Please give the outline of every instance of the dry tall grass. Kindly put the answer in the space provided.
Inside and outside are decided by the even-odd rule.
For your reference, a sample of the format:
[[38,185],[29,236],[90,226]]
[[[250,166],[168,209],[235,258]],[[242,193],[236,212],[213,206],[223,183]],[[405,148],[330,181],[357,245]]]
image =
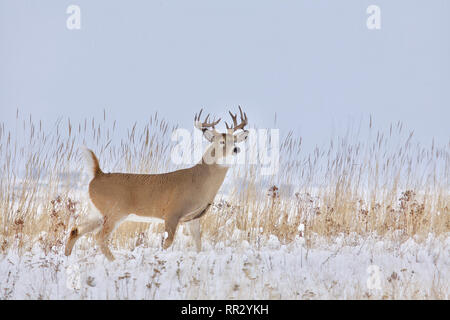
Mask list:
[[[449,196],[450,142],[442,146],[422,146],[414,142],[412,133],[405,135],[401,122],[391,126],[388,132],[375,132],[370,121],[367,136],[349,134],[331,139],[328,146],[315,149],[311,154],[302,150],[302,139],[290,132],[282,137],[280,153],[280,171],[273,177],[262,177],[258,166],[248,164],[234,168],[229,174],[230,194],[225,198],[217,197],[213,209],[202,221],[204,235],[215,241],[224,241],[228,239],[246,240],[254,243],[275,234],[281,242],[288,243],[300,233],[308,240],[310,235],[315,234],[331,239],[333,235],[355,233],[363,235],[374,233],[385,236],[422,237],[431,232],[439,236],[450,231],[449,208]],[[110,121],[105,113],[102,120],[87,119],[80,123],[60,119],[50,129],[45,129],[42,121],[20,116],[18,111],[15,128],[7,131],[5,123],[0,124],[0,250],[4,252],[15,243],[20,250],[27,250],[38,240],[46,250],[60,249],[71,225],[86,214],[87,203],[76,191],[86,186],[79,173],[83,167],[78,146],[87,145],[97,153],[104,170],[145,173],[156,173],[176,169],[170,161],[171,133],[176,127],[153,115],[144,126],[135,124],[120,136],[116,121]],[[146,242],[146,232],[157,232],[162,230],[160,225],[126,222],[116,231],[113,242],[117,247],[129,247]],[[305,225],[304,232],[298,228],[301,224]]]

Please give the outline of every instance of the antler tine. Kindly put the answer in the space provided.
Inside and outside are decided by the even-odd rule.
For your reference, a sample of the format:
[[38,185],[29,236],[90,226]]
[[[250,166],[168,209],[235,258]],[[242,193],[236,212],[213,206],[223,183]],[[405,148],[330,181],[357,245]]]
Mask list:
[[213,127],[218,124],[221,120],[221,118],[219,118],[219,119],[213,122],[212,125]]
[[238,129],[234,129],[234,128],[238,126],[237,121],[237,114],[230,113],[232,112],[230,110],[229,112],[230,116],[231,116],[233,121],[233,125],[229,128],[230,129],[228,130],[233,129],[233,131],[233,132],[237,130]]
[[239,106],[240,115],[241,119],[242,122],[246,122],[246,124],[248,123],[248,119],[246,113],[242,111],[241,107]]

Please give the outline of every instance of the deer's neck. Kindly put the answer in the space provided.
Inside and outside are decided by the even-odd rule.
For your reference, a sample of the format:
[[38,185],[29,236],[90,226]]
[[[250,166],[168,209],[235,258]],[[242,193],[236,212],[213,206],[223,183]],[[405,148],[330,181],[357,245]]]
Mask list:
[[208,158],[213,150],[213,146],[210,146],[206,151],[203,156],[199,163],[195,166],[199,171],[200,175],[206,179],[212,182],[213,180],[218,187],[222,184],[224,180],[229,167],[225,165],[218,164],[214,162],[210,164],[211,161],[208,161]]

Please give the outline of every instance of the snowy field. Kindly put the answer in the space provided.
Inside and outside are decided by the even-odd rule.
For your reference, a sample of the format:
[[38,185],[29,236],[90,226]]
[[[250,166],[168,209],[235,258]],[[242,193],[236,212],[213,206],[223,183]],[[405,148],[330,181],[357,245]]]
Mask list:
[[76,246],[71,257],[64,257],[63,248],[55,248],[46,255],[37,242],[31,251],[19,254],[14,248],[0,257],[0,299],[7,299],[449,299],[450,261],[449,257],[450,237],[437,239],[430,235],[419,243],[411,239],[404,241],[400,239],[387,241],[374,237],[343,236],[335,238],[332,242],[315,239],[313,247],[307,248],[304,239],[299,237],[288,245],[281,245],[274,235],[261,240],[259,244],[251,245],[245,241],[238,243],[218,243],[214,245],[203,239],[203,252],[195,252],[191,237],[182,230],[178,230],[176,241],[168,251],[162,251],[158,245],[158,235],[149,247],[139,246],[132,250],[119,251],[112,246],[116,261],[108,262],[89,238],[82,238]]
[[[47,132],[28,119],[22,140],[0,127],[0,193],[0,299],[445,299],[449,299],[450,259],[448,145],[422,147],[411,142],[412,133],[404,136],[401,122],[383,134],[373,132],[368,140],[334,137],[330,144],[309,154],[302,149],[301,138],[288,134],[280,144],[280,171],[269,179],[261,174],[260,166],[237,167],[229,173],[209,212],[202,219],[202,251],[197,253],[191,236],[184,224],[178,228],[174,242],[168,250],[160,249],[164,229],[161,221],[152,225],[125,223],[114,233],[110,248],[117,259],[111,263],[103,256],[91,235],[81,237],[69,258],[64,255],[64,245],[71,229],[92,213],[88,204],[88,177],[82,174],[81,153],[75,147],[85,140],[94,141],[105,172],[161,173],[168,170],[171,143],[168,137],[172,130],[165,121],[158,121],[154,120],[139,130],[130,127],[132,133],[110,145],[115,124],[90,121],[54,129]],[[92,123],[92,128],[86,127],[84,123]]]

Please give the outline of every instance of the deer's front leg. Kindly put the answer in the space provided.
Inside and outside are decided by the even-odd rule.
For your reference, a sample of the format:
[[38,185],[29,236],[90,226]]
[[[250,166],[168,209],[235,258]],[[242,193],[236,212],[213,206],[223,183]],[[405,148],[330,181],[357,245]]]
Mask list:
[[199,219],[195,219],[192,221],[188,222],[189,226],[189,229],[191,234],[194,239],[195,245],[198,253],[199,252],[201,251],[201,228],[200,219],[198,218]]
[[163,249],[166,249],[171,246],[172,243],[174,239],[175,234],[179,221],[179,217],[177,216],[170,216],[172,217],[168,217],[165,221],[165,238],[163,242]]

